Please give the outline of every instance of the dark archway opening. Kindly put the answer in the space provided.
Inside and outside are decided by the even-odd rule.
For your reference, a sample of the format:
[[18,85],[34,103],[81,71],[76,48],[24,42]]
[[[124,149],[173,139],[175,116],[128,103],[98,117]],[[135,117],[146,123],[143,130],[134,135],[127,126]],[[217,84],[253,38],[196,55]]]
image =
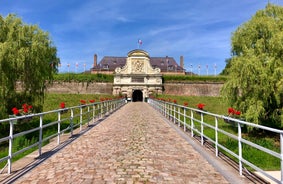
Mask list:
[[133,102],[142,101],[143,101],[143,94],[141,90],[135,90],[134,92],[133,90],[132,98]]

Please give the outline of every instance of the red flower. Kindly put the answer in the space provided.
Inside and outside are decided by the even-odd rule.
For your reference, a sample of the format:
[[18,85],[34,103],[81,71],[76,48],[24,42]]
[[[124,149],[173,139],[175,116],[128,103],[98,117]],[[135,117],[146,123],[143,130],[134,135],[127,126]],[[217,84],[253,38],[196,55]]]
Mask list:
[[61,101],[60,106],[62,109],[65,108],[65,104],[66,103],[62,102]]
[[229,107],[228,110],[228,114],[231,115],[241,115],[241,112],[237,110],[233,109],[235,108]]
[[188,102],[184,102],[184,106],[188,106]]
[[200,103],[197,105],[198,109],[203,110],[203,109],[205,105],[205,104]]
[[86,101],[84,100],[80,100],[81,105],[82,104],[86,104]]
[[173,101],[176,105],[177,102],[178,101],[174,99]]
[[24,113],[28,113],[28,111],[29,111],[27,107],[24,107],[23,109]]
[[228,111],[229,116],[230,114],[233,115],[235,114],[235,108],[234,110],[231,106],[230,108],[229,106]]
[[94,103],[96,101],[94,100],[89,100],[90,103]]
[[12,110],[12,111],[14,115],[18,115],[19,113],[19,111],[15,106]]
[[237,115],[241,115],[241,112],[240,111],[236,111],[235,114]]

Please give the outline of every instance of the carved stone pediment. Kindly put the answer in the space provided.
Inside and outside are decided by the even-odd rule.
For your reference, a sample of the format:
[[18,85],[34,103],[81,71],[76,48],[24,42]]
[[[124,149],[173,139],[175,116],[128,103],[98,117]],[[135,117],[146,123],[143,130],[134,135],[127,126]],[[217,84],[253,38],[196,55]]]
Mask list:
[[125,66],[122,68],[116,68],[115,71],[116,74],[158,74],[160,73],[160,69],[158,68],[153,69],[150,63],[150,58],[147,52],[146,52],[142,50],[133,50],[128,53],[128,55]]

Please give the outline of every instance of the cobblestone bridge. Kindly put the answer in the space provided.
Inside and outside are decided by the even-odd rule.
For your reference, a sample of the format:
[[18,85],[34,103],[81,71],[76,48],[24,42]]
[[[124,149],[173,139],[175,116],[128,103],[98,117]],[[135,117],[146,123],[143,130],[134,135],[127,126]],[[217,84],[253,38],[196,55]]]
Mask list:
[[156,111],[148,103],[136,102],[127,104],[117,111],[86,131],[76,136],[59,150],[54,150],[44,154],[26,167],[17,170],[8,178],[1,180],[5,183],[92,183],[98,184],[111,183],[193,183],[254,183],[244,177],[240,177],[235,169],[233,169],[223,163],[219,158],[215,158],[210,154],[211,159],[205,158],[190,144],[189,137],[185,138],[175,127],[168,122]]

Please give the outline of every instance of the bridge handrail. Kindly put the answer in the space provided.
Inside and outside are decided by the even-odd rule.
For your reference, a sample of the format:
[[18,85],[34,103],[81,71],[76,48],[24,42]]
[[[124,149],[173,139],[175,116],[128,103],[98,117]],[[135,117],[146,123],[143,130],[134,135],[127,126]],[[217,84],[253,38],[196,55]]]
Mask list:
[[[197,133],[200,137],[201,145],[203,146],[206,138],[213,143],[215,148],[215,153],[218,158],[219,148],[223,150],[234,156],[239,162],[239,174],[242,175],[243,164],[245,164],[277,183],[283,183],[283,130],[281,130],[264,126],[222,115],[216,114],[198,109],[192,108],[161,100],[149,98],[148,103],[152,106],[164,116],[175,124],[178,123],[178,127],[183,126],[185,132],[189,130],[192,137]],[[242,143],[246,144],[256,149],[264,152],[279,159],[281,164],[281,180],[279,180],[268,173],[259,167],[242,157]],[[242,131],[244,125],[272,132],[280,135],[280,153],[274,151],[245,139],[242,136]],[[238,142],[238,149],[236,153],[232,150],[219,143],[218,133],[221,133]],[[232,122],[236,125],[238,133],[235,135],[228,132],[222,129],[218,125],[218,120],[220,119],[226,120]],[[203,132],[205,127],[212,129],[215,133],[214,138],[210,137]],[[214,117],[214,124],[205,122],[204,119],[204,115]],[[197,119],[194,115],[198,113],[200,119]],[[195,127],[197,123],[198,127]]]
[[[90,122],[94,123],[99,119],[113,112],[124,105],[127,102],[123,99],[114,99],[116,100],[111,100],[76,106],[71,107],[62,109],[58,109],[50,111],[27,115],[21,116],[12,117],[5,119],[0,120],[0,125],[5,122],[9,122],[9,135],[0,139],[0,144],[8,141],[9,148],[8,149],[8,154],[0,158],[0,163],[7,161],[7,163],[0,173],[7,167],[9,175],[12,171],[12,158],[21,153],[37,146],[38,146],[38,151],[39,157],[42,153],[42,147],[44,142],[49,140],[57,136],[57,145],[61,144],[60,143],[60,135],[69,130],[72,137],[73,131],[75,127],[79,126],[81,132],[83,124],[87,123],[88,127]],[[37,132],[35,131],[39,131],[38,141],[29,146],[23,148],[19,150],[13,151],[13,139],[20,136],[26,135],[32,132]],[[16,133],[15,132],[14,126],[18,121],[22,121],[28,118],[33,118],[35,117],[39,117],[39,126],[35,128]],[[47,137],[43,138],[43,129],[57,124],[57,133],[50,135]],[[47,115],[57,116],[57,120],[49,123],[43,124],[43,118]],[[69,126],[61,131],[61,126],[60,126],[62,122],[69,122]],[[65,118],[61,120],[61,116],[66,112],[71,113]],[[79,118],[79,122],[75,123],[73,122],[75,117]]]

